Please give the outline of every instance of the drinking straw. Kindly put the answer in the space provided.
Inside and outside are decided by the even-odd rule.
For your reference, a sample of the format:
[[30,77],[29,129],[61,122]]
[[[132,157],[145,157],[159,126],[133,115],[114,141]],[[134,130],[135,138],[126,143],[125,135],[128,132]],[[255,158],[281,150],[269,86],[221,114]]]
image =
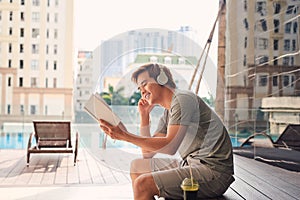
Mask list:
[[193,185],[193,180],[192,169],[191,165],[189,165],[190,172],[192,187]]

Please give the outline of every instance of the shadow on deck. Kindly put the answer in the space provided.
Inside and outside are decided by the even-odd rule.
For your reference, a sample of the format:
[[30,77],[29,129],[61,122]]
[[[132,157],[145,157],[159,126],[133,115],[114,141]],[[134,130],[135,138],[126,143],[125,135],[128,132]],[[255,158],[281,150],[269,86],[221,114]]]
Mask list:
[[[77,166],[73,166],[73,158],[70,154],[50,155],[33,155],[30,166],[26,167],[26,150],[0,150],[0,188],[1,198],[8,199],[85,199],[133,199],[129,174],[127,169],[116,169],[116,166],[120,165],[126,166],[133,159],[125,156],[114,157],[113,155],[120,152],[115,149],[110,149],[91,154],[87,150],[80,148],[78,156],[78,162]],[[238,155],[234,155],[235,171],[235,181],[226,192],[223,196],[216,199],[300,199],[300,172],[290,171]],[[127,154],[132,156],[134,154]],[[113,162],[114,167],[111,166]]]

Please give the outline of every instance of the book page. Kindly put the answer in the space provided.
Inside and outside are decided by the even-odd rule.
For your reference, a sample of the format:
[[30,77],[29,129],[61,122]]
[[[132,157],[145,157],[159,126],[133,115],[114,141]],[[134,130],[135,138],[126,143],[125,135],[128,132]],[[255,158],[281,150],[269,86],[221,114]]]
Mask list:
[[99,96],[101,95],[96,94],[92,94],[88,101],[86,103],[84,107],[84,108],[98,123],[99,119],[102,119],[115,126],[117,126],[120,122],[121,121],[117,115],[113,112],[109,106],[104,100],[104,99]]

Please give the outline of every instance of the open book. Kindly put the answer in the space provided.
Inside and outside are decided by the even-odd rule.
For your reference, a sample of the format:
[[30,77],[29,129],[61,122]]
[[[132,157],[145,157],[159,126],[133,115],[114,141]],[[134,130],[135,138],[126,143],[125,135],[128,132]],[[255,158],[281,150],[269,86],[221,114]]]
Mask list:
[[109,106],[99,94],[92,94],[89,99],[86,103],[84,107],[85,110],[97,121],[99,121],[99,119],[102,119],[115,126],[119,124],[121,120],[119,118],[111,109]]

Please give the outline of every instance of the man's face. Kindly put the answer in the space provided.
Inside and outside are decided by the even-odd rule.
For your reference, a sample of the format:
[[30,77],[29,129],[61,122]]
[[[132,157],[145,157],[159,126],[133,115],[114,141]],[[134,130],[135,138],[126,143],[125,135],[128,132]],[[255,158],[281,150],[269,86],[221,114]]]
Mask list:
[[161,87],[154,79],[150,77],[148,72],[146,71],[145,71],[138,76],[137,81],[138,89],[140,90],[142,98],[148,101],[149,104],[157,104],[160,96],[159,93],[161,89]]

